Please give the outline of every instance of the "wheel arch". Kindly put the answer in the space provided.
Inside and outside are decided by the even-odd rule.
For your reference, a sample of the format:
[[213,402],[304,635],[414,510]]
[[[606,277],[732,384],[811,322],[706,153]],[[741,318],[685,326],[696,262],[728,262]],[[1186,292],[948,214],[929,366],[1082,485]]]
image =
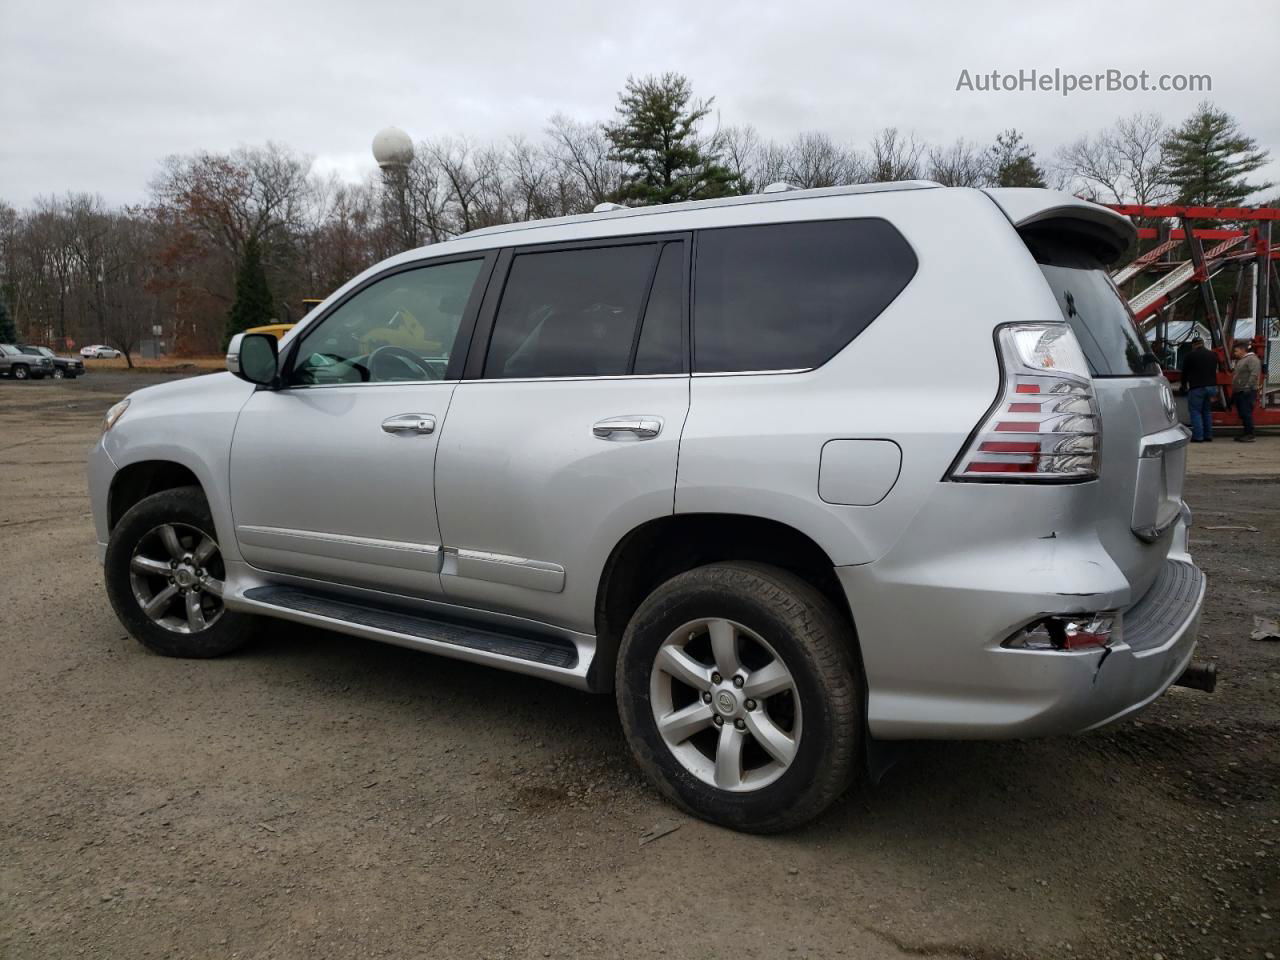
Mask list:
[[746,514],[718,513],[671,514],[645,522],[629,531],[614,547],[602,570],[596,595],[595,622],[600,663],[592,669],[600,679],[611,677],[622,635],[637,607],[659,584],[690,569],[715,562],[752,561],[776,566],[802,577],[829,599],[851,628],[855,656],[861,659],[853,612],[836,574],[831,558],[815,540],[798,529],[772,519]]
[[122,517],[136,504],[147,497],[165,490],[194,485],[204,491],[207,500],[208,494],[196,473],[187,466],[171,460],[144,460],[132,463],[119,469],[112,479],[108,495],[108,530],[114,530]]

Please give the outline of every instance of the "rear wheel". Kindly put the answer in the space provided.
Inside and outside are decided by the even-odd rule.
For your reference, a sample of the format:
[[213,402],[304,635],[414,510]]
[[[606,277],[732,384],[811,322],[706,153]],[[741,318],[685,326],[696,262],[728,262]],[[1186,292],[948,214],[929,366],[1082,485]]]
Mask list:
[[765,833],[789,829],[817,817],[846,790],[852,780],[862,736],[862,690],[849,625],[822,594],[798,576],[766,565],[725,563],[698,568],[666,581],[641,605],[624,635],[617,668],[617,694],[622,722],[636,760],[666,796],[696,816],[736,829]]
[[139,502],[125,514],[112,532],[106,555],[105,577],[109,597],[118,617],[134,638],[153,651],[168,656],[208,658],[235,650],[251,638],[252,617],[225,609],[222,599],[226,573],[208,505],[199,487],[186,487],[159,492]]

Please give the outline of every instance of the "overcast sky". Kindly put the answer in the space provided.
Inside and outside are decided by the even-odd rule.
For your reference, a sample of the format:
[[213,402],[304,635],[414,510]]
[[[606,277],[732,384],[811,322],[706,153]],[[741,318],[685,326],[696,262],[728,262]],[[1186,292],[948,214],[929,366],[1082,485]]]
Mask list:
[[[583,120],[608,119],[627,75],[677,70],[690,76],[697,96],[715,96],[722,124],[749,123],[779,139],[812,128],[861,145],[881,126],[896,125],[932,142],[962,137],[986,143],[1003,127],[1018,126],[1045,159],[1063,142],[1141,109],[1179,121],[1204,97],[1198,93],[981,93],[955,90],[961,72],[1048,70],[1211,74],[1213,101],[1238,117],[1245,131],[1280,156],[1280,101],[1268,74],[1280,28],[1280,5],[1273,0],[1238,0],[1217,9],[1201,0],[947,3],[771,0],[697,4],[488,0],[471,4],[433,0],[124,0],[0,0],[0,199],[22,207],[38,194],[95,191],[112,203],[141,201],[159,160],[166,154],[280,141],[314,157],[319,168],[357,179],[373,167],[369,143],[377,129],[395,123],[416,139],[465,134],[480,140],[540,132],[556,110]],[[1280,180],[1280,163],[1271,163],[1266,179]]]

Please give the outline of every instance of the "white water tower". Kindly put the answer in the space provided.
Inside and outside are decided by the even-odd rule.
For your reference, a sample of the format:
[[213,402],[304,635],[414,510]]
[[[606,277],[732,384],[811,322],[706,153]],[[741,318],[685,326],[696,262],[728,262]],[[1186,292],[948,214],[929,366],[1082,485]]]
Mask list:
[[407,169],[411,163],[414,155],[414,147],[411,138],[402,130],[391,125],[376,134],[372,142],[372,152],[377,163],[384,172]]
[[373,155],[382,172],[389,217],[395,221],[399,243],[404,250],[419,246],[417,226],[410,208],[409,185],[409,169],[414,156],[414,144],[408,134],[396,127],[390,126],[377,133],[372,142]]

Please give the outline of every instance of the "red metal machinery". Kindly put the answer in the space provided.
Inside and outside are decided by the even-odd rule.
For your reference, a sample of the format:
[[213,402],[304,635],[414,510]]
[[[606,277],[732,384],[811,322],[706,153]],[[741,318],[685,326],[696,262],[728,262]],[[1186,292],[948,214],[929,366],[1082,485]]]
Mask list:
[[[1139,240],[1156,240],[1158,244],[1112,275],[1118,287],[1149,271],[1165,271],[1163,276],[1129,297],[1130,306],[1144,334],[1154,327],[1156,344],[1168,344],[1168,328],[1177,301],[1197,290],[1203,307],[1204,321],[1222,365],[1218,374],[1223,409],[1214,411],[1215,424],[1237,425],[1241,422],[1228,401],[1234,360],[1230,350],[1246,299],[1253,322],[1251,344],[1263,363],[1264,379],[1271,368],[1270,341],[1277,333],[1276,303],[1280,296],[1280,275],[1276,269],[1280,244],[1272,244],[1272,224],[1280,220],[1280,208],[1108,204],[1114,211],[1141,221],[1155,221],[1159,226],[1138,228]],[[1228,268],[1237,270],[1236,292],[1227,305],[1225,320],[1210,281]],[[1280,425],[1280,405],[1268,405],[1269,389],[1263,385],[1254,414],[1256,425]],[[1184,261],[1167,259],[1171,253],[1184,243],[1190,256]],[[1192,225],[1198,221],[1209,221],[1232,226],[1202,227]],[[1166,376],[1175,383],[1181,377],[1178,369],[1167,369]],[[1252,265],[1253,282],[1245,281]],[[1173,229],[1171,221],[1179,221],[1182,228]],[[1196,327],[1188,324],[1189,337]],[[1205,241],[1215,242],[1205,251]]]

